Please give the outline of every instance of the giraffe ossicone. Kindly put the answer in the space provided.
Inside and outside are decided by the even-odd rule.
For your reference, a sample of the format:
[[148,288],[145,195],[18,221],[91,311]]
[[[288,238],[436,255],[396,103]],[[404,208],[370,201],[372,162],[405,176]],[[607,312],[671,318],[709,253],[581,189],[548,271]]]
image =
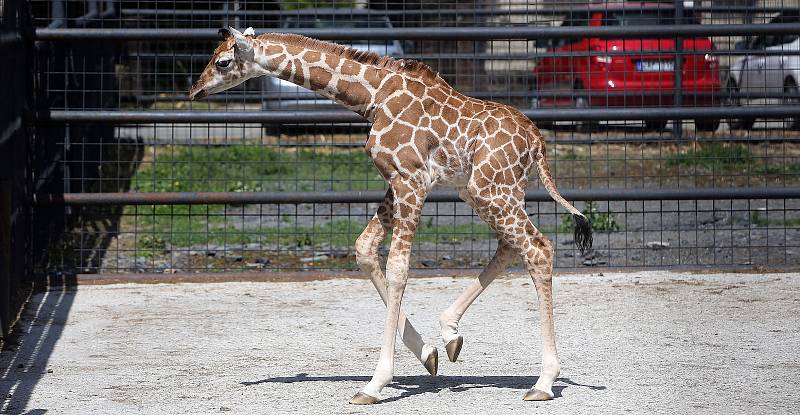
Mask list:
[[[521,258],[532,278],[538,295],[543,349],[541,373],[536,383],[524,396],[525,401],[553,399],[552,385],[560,371],[554,332],[552,286],[553,249],[551,242],[532,224],[525,210],[524,197],[529,175],[535,169],[548,194],[575,217],[575,243],[582,252],[592,247],[591,227],[585,216],[559,194],[550,172],[543,138],[535,124],[515,108],[507,105],[468,97],[458,92],[425,64],[411,60],[400,60],[291,34],[269,33],[256,36],[251,27],[243,32],[228,28],[220,31],[224,38],[190,92],[190,98],[197,99],[226,90],[254,77],[273,76],[289,81],[331,99],[363,116],[373,124],[364,148],[389,186],[382,204],[355,244],[357,263],[369,276],[387,309],[383,341],[377,367],[371,380],[350,401],[355,404],[379,403],[382,389],[392,380],[396,332],[432,376],[438,372],[438,349],[425,342],[402,311],[400,305],[407,281],[410,251],[425,199],[435,185],[444,184],[460,188],[460,195],[495,232],[499,242],[495,255],[478,277],[440,316],[441,333],[450,359],[455,362],[464,338],[458,332],[458,323],[470,305],[513,260]],[[379,248],[390,229],[392,233],[385,275],[380,266]]]

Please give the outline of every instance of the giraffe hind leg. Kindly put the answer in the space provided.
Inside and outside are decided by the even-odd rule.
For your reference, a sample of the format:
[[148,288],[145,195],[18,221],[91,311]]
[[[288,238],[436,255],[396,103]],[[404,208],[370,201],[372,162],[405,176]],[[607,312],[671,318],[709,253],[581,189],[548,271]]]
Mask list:
[[536,383],[522,398],[526,400],[549,400],[553,398],[552,385],[560,372],[560,364],[556,348],[553,315],[552,281],[553,253],[552,243],[534,227],[525,211],[523,199],[511,200],[500,198],[474,198],[475,205],[485,214],[488,223],[497,233],[498,239],[520,254],[534,282],[537,292],[539,313],[541,321],[542,346],[542,371]]

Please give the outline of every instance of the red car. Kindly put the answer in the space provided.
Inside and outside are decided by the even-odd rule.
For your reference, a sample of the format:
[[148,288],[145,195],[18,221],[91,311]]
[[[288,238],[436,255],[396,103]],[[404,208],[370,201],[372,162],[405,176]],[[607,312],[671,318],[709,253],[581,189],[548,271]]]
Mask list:
[[[537,47],[547,47],[547,55],[536,60],[534,72],[535,96],[532,101],[532,108],[576,107],[655,107],[674,106],[675,39],[602,39],[589,37],[538,40]],[[700,20],[691,10],[685,11],[682,20],[677,22],[673,5],[660,3],[623,2],[607,4],[591,5],[568,13],[560,26],[619,26],[699,24]],[[711,38],[704,37],[683,39],[682,106],[713,106],[717,101],[712,94],[720,92],[721,85],[718,60],[708,52],[714,48]],[[698,130],[715,131],[719,125],[719,119],[699,119],[694,121]],[[666,120],[646,121],[648,128],[663,129],[666,125]],[[669,29],[665,27],[665,36],[669,36]]]

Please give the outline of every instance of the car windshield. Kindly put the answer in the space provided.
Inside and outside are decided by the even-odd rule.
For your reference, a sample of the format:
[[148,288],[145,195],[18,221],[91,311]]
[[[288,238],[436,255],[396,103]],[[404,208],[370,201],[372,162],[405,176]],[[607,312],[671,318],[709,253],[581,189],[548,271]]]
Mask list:
[[328,16],[324,17],[308,16],[304,16],[299,18],[295,17],[288,18],[284,24],[284,28],[299,29],[320,29],[335,28],[339,29],[358,28],[384,28],[391,27],[388,21],[385,17],[368,17],[360,18],[356,20],[348,17],[340,17]]
[[[287,18],[282,25],[284,28],[295,29],[346,29],[353,28],[357,29],[372,28],[391,28],[388,18],[384,16],[366,16],[360,17],[338,16],[293,16]],[[350,45],[372,45],[379,44],[382,42],[371,42],[364,40],[346,42]]]
[[[665,9],[665,10],[646,11],[636,10],[626,10],[612,11],[607,13],[604,20],[604,25],[609,26],[624,26],[647,25],[671,25],[676,23],[675,13],[674,10]],[[688,15],[684,19],[680,19],[681,21],[677,24],[698,24],[699,22],[695,16]]]

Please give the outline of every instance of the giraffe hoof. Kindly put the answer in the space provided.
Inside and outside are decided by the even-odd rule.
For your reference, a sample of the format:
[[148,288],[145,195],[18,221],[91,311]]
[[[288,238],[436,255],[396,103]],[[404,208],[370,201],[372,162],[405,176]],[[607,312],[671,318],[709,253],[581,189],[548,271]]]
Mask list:
[[432,351],[429,355],[424,364],[425,367],[431,376],[437,376],[438,370],[438,350],[434,347]]
[[350,404],[359,405],[369,405],[373,404],[378,403],[380,399],[369,395],[363,392],[359,392],[353,396],[349,402]]
[[523,397],[523,400],[528,401],[545,401],[553,399],[553,395],[541,390],[534,388],[532,388],[526,392]]
[[459,335],[450,341],[446,344],[445,348],[447,352],[449,360],[452,362],[456,362],[461,350],[463,343],[463,335]]

